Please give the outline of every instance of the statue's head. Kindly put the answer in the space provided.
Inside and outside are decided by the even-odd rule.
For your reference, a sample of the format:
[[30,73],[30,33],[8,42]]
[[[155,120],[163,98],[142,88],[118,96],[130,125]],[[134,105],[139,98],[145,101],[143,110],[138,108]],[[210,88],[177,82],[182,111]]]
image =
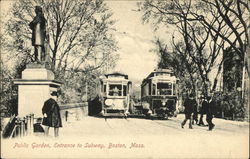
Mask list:
[[42,7],[40,6],[35,6],[35,13],[37,14],[42,13]]

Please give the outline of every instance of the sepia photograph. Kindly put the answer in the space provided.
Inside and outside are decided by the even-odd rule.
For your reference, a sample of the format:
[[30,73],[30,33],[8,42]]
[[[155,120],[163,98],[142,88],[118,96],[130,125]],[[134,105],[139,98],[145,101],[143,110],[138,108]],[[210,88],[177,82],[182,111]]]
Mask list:
[[4,159],[16,159],[71,158],[83,159],[112,158],[116,159],[171,158],[209,158],[246,159],[250,157],[249,151],[250,53],[250,0],[244,0],[0,0],[0,114],[1,124],[0,157]]

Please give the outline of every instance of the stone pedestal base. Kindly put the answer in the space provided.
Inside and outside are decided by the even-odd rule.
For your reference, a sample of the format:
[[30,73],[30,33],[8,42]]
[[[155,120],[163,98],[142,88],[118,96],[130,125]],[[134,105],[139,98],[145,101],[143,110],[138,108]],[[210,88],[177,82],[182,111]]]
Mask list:
[[22,79],[33,79],[48,80],[54,80],[54,75],[52,71],[45,69],[25,69],[22,73]]
[[42,108],[45,101],[50,98],[50,93],[53,91],[57,91],[57,90],[60,86],[62,83],[55,80],[54,81],[54,76],[53,72],[43,67],[41,68],[29,68],[25,69],[22,73],[22,79],[18,79],[14,80],[14,84],[18,85],[18,116],[20,117],[24,117],[29,114],[33,113],[37,119],[37,117],[42,117]]
[[22,72],[22,79],[31,79],[48,80],[53,80],[55,79],[54,74],[51,70],[47,69],[45,64],[28,64],[26,69]]

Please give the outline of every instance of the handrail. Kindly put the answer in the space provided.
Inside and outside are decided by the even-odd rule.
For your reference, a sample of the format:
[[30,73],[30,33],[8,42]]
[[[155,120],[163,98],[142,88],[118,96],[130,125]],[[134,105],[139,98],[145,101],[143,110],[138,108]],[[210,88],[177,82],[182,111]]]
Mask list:
[[16,133],[16,130],[18,126],[16,125],[15,125],[11,134],[9,137],[9,138],[13,138],[14,133]]
[[11,123],[13,119],[14,120],[16,116],[15,114],[11,116],[9,123]]
[[6,125],[3,130],[2,137],[5,138],[9,136],[11,132],[12,128],[13,129],[15,125],[14,121],[15,122],[14,120],[16,120],[16,116],[14,115],[12,115]]

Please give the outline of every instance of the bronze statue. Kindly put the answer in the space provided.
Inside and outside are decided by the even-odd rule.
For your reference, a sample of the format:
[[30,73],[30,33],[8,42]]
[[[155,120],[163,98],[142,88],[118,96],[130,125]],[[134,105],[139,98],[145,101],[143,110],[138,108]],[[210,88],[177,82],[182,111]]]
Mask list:
[[35,51],[34,53],[36,62],[40,62],[45,61],[45,46],[46,28],[46,19],[45,19],[43,14],[42,9],[40,6],[36,6],[35,9],[36,16],[35,16],[33,20],[29,25],[32,30],[32,46],[34,46]]

